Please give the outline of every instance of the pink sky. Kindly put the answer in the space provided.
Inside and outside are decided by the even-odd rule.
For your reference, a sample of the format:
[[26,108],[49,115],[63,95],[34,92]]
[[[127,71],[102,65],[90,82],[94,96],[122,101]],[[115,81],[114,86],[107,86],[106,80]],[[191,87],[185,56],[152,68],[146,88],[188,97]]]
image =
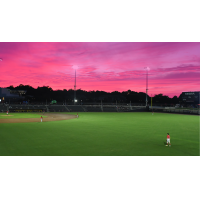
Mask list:
[[7,87],[11,85],[15,87],[21,84],[33,86],[35,89],[39,86],[51,86],[53,90],[62,89],[73,89],[74,85],[75,68],[77,76],[77,89],[88,90],[100,90],[108,92],[117,91],[125,91],[130,90],[138,92],[146,92],[146,84],[145,67],[149,67],[149,95],[153,95],[161,93],[171,97],[180,95],[182,91],[200,91],[200,43],[191,43],[187,42],[171,43],[167,42],[161,43],[157,42],[153,43],[137,42],[128,42],[124,43],[120,42],[113,43],[93,42],[61,42],[57,43],[51,42],[47,43],[25,42],[0,42],[0,58],[4,59],[0,62],[0,87]]

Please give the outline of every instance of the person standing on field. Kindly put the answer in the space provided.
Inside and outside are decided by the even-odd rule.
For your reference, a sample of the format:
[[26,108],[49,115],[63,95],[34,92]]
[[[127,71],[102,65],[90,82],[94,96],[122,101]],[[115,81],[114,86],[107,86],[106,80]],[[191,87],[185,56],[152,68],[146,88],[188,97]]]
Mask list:
[[7,114],[8,116],[8,112],[7,110]]
[[77,112],[77,119],[79,117]]
[[43,119],[43,118],[41,115],[41,123]]
[[167,145],[165,146],[168,146],[168,142],[170,147],[171,145],[170,140],[170,136],[168,132],[167,135]]

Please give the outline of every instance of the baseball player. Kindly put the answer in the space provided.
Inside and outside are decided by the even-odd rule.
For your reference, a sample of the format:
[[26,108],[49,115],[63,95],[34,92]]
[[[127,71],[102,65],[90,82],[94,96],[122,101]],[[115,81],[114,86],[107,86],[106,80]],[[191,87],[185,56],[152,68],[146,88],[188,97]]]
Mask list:
[[77,112],[77,114],[77,119],[79,116]]
[[8,112],[7,110],[7,114],[8,116]]
[[43,118],[41,115],[41,123],[43,119]]
[[167,145],[165,146],[168,146],[168,142],[170,147],[171,145],[170,140],[170,136],[168,132],[167,135]]

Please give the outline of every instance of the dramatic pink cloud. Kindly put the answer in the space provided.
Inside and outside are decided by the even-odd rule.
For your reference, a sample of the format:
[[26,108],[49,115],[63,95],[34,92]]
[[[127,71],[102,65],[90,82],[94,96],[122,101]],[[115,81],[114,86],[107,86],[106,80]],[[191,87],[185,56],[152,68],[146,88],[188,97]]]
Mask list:
[[125,91],[129,89],[138,92],[146,92],[146,75],[145,67],[149,67],[149,94],[156,95],[154,94],[162,93],[171,97],[175,95],[179,96],[182,91],[200,91],[200,43],[189,43],[183,42],[175,43],[163,42],[165,43],[124,42],[111,43],[93,42],[69,42],[57,43],[51,42],[47,43],[5,42],[0,42],[0,56],[3,60],[0,63],[0,87],[7,87],[11,85],[16,86],[20,84],[29,85],[35,87],[47,85],[51,87],[55,90],[60,89],[73,89],[75,70],[77,75],[77,88],[84,90],[101,90],[109,92],[116,91]]

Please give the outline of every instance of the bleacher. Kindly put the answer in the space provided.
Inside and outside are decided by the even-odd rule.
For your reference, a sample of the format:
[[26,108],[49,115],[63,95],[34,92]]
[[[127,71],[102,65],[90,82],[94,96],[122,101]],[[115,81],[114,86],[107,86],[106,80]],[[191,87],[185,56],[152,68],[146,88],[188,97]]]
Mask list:
[[70,112],[84,112],[84,110],[82,106],[80,105],[67,105],[66,107],[68,108]]
[[118,111],[118,107],[116,106],[104,106],[103,108],[103,112],[117,112]]
[[84,106],[85,110],[88,112],[102,112],[101,107],[102,106],[87,105],[89,106]]
[[42,112],[44,109],[46,112],[46,109],[44,105],[39,105],[41,106],[37,105],[30,105],[26,104],[28,105],[20,104],[10,104],[9,107],[9,111],[12,112]]
[[130,111],[130,106],[119,106],[117,107],[118,111],[119,112],[125,112]]
[[145,106],[134,106],[136,107],[131,107],[129,111],[134,112],[146,112],[147,111]]
[[67,108],[65,107],[67,106],[61,105],[51,105],[49,106],[48,107],[48,111],[51,112],[69,112]]
[[[11,104],[9,107],[9,111],[12,112],[43,112],[41,111],[50,112],[128,112],[139,111],[145,108],[141,108],[140,106],[131,107],[129,106],[125,106],[107,105],[102,105],[104,106],[98,105],[33,105],[27,104],[29,105],[19,104]],[[1,105],[1,110],[7,111],[7,106],[3,105]]]
[[[120,105],[70,105],[57,105],[59,104],[53,105],[46,105],[38,104],[40,105],[22,104],[10,104],[10,105],[1,103],[3,104],[0,104],[0,112],[5,112],[9,109],[9,112],[44,112],[42,111],[49,112],[145,112],[147,111],[145,106],[140,106]],[[159,107],[154,106],[154,107],[148,109],[155,111],[154,112],[174,113],[179,114],[199,114],[200,110],[194,110],[186,108],[181,109],[177,109],[173,107]]]
[[6,112],[7,110],[7,106],[3,104],[0,104],[0,112]]

